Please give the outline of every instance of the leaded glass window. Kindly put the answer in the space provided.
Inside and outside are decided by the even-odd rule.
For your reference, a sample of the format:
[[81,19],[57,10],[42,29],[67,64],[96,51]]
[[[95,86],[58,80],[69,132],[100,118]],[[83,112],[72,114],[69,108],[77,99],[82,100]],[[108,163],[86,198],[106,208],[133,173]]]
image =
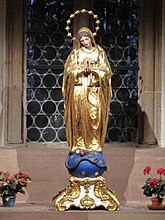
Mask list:
[[[26,117],[27,125],[27,141],[34,142],[57,142],[66,141],[64,118],[63,119],[64,103],[61,90],[63,74],[63,69],[64,63],[72,47],[72,42],[66,38],[66,30],[65,32],[66,21],[74,10],[74,0],[65,0],[61,1],[55,0],[27,0],[27,91],[27,113]],[[113,71],[112,83],[113,89],[113,98],[111,104],[111,110],[109,116],[109,121],[106,140],[108,142],[119,142],[136,141],[137,133],[137,119],[138,115],[137,108],[138,90],[137,86],[138,70],[138,32],[139,4],[139,0],[106,0],[102,1],[96,0],[92,10],[98,15],[101,22],[99,34],[96,39],[97,43],[104,47],[107,52],[109,61]]]
[[134,142],[137,140],[138,114],[138,106],[137,102],[138,98],[138,89],[137,85],[138,77],[138,34],[139,12],[139,0],[105,0],[103,5],[103,1],[96,1],[95,8],[95,13],[98,14],[101,21],[99,35],[97,38],[100,45],[104,47],[108,54],[108,58],[112,68],[113,72],[112,82],[113,92],[113,97],[110,108],[109,125],[108,123],[107,136],[106,141],[119,142]]

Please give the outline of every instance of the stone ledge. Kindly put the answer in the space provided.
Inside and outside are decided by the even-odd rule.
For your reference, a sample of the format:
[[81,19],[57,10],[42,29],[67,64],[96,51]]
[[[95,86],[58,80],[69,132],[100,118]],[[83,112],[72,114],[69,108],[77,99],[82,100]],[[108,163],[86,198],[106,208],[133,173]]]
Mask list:
[[148,210],[148,209],[145,204],[139,203],[128,203],[124,205],[121,206],[119,211],[110,212],[103,210],[70,210],[63,212],[59,212],[55,211],[51,205],[52,204],[39,204],[35,203],[37,204],[16,204],[15,207],[11,208],[6,208],[0,207],[0,217],[1,219],[10,220],[29,220],[29,218],[32,220],[39,220],[43,219],[56,220],[75,220],[79,219],[86,220],[97,220],[95,219],[104,220],[112,220],[110,219],[117,220],[142,220],[140,219],[147,220],[164,220],[165,212],[165,210],[154,211]]

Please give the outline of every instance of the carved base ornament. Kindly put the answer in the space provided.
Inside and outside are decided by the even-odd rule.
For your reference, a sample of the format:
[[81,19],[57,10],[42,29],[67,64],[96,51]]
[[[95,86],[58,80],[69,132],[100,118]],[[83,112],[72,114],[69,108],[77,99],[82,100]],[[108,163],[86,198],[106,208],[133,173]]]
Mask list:
[[83,178],[79,178],[71,176],[69,180],[70,182],[70,186],[62,191],[57,195],[53,198],[52,203],[56,210],[60,211],[64,211],[72,207],[76,207],[82,209],[94,209],[102,206],[103,207],[108,211],[112,211],[119,210],[119,202],[114,192],[106,188],[105,183],[105,179],[101,176],[94,178],[89,178],[87,177]]

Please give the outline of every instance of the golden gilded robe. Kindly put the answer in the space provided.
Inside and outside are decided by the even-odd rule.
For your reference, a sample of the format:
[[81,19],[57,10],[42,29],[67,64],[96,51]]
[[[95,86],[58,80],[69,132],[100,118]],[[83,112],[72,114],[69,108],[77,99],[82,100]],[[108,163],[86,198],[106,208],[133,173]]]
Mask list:
[[[91,51],[86,49],[81,48],[72,50],[66,61],[64,69],[64,73],[63,84],[62,90],[65,102],[64,103],[65,108],[64,110],[64,114],[66,129],[66,133],[68,144],[69,151],[74,151],[78,149],[91,150],[102,150],[106,133],[108,120],[108,115],[112,92],[111,89],[111,78],[112,74],[110,66],[108,62],[107,57],[105,52],[100,46],[96,45]],[[84,63],[86,59],[91,59],[91,72],[87,75],[84,71]]]

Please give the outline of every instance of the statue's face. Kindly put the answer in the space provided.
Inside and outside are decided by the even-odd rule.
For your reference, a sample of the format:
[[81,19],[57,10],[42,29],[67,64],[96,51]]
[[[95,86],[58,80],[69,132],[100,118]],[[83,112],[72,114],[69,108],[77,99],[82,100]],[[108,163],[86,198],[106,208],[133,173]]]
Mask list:
[[90,49],[91,49],[92,45],[91,38],[87,36],[82,36],[80,40],[81,46],[82,44],[85,48]]

